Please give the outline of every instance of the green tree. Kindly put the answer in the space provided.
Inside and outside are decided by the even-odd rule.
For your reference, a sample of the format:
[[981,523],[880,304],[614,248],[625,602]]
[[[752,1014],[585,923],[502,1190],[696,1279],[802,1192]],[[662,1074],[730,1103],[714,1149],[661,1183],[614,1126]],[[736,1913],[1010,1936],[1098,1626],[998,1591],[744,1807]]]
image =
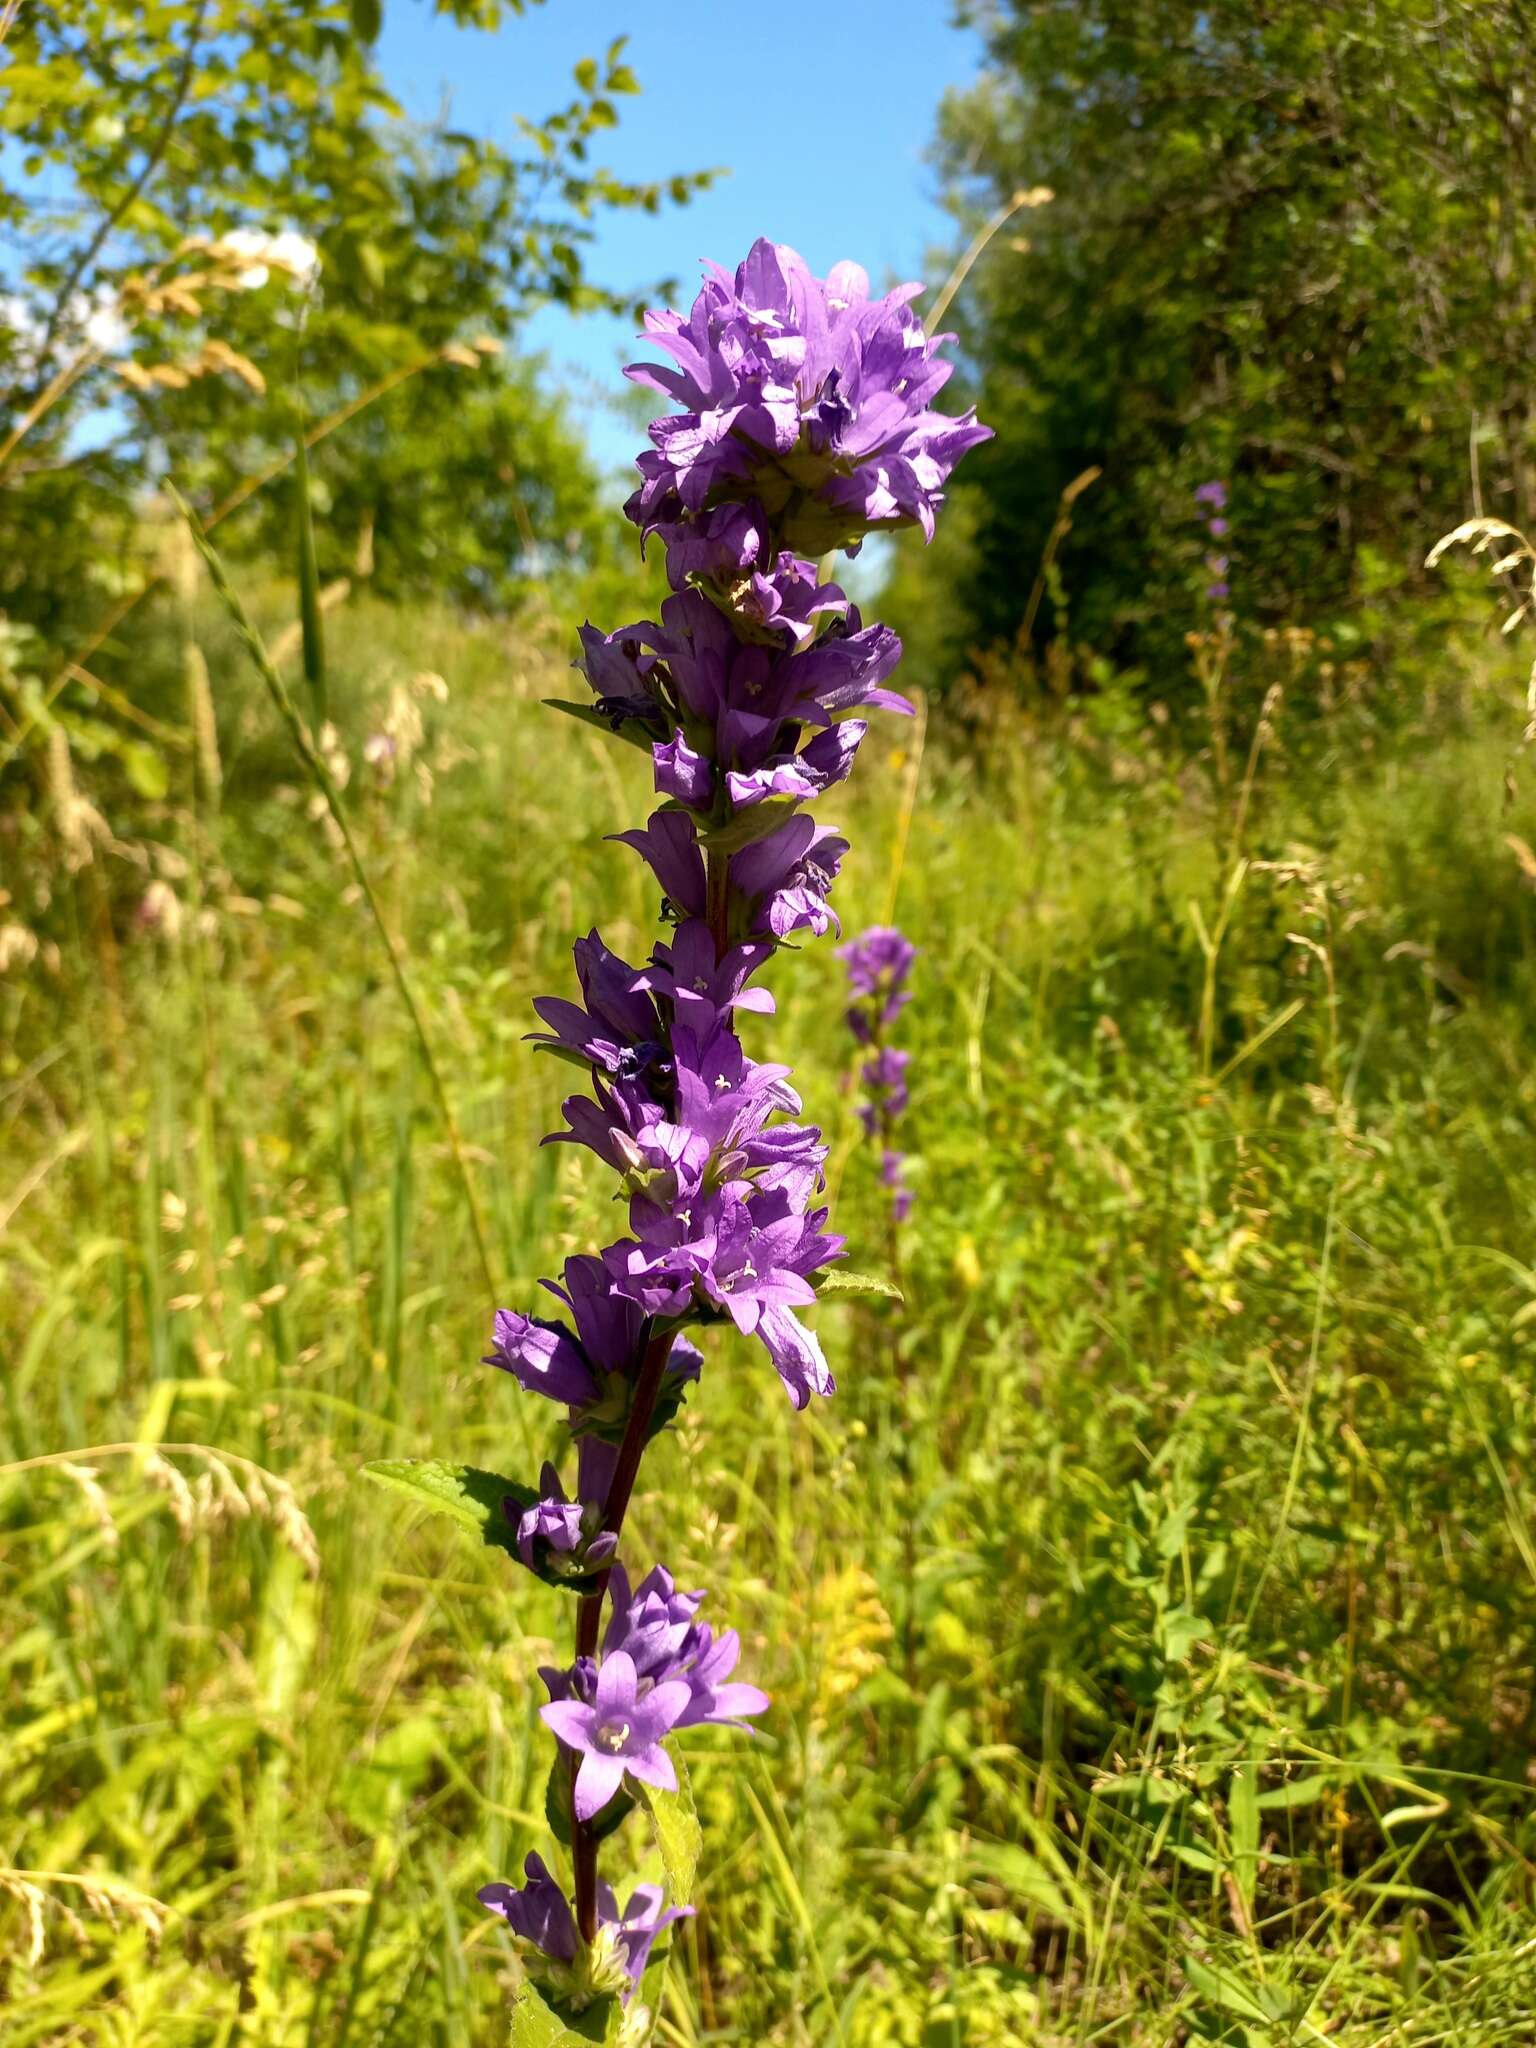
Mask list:
[[[166,464],[214,499],[283,458],[301,424],[395,387],[316,457],[324,546],[350,553],[370,529],[382,573],[398,588],[425,581],[491,602],[508,599],[530,563],[526,540],[565,547],[589,498],[578,443],[524,370],[506,366],[501,352],[530,306],[551,298],[579,307],[617,303],[585,275],[584,252],[600,210],[687,199],[698,178],[622,182],[592,160],[620,97],[639,88],[618,44],[579,65],[570,103],[524,130],[518,152],[452,130],[413,131],[375,74],[369,43],[378,12],[353,0],[277,0],[255,12],[238,0],[76,1],[22,7],[2,51],[0,225],[12,250],[0,358],[0,418],[9,420],[0,605],[51,635],[90,602],[92,586],[115,578],[138,513],[137,489]],[[460,20],[492,28],[504,11],[489,0],[458,0]],[[451,544],[436,513],[450,504],[461,537]],[[41,562],[28,537],[42,530],[55,545]],[[427,449],[440,464],[427,490]]]
[[[1529,21],[1520,0],[1457,7],[1416,0],[1003,0],[972,12],[987,37],[988,64],[980,82],[945,105],[939,147],[958,215],[970,229],[1021,186],[1050,185],[1056,199],[990,245],[960,296],[956,312],[995,441],[972,458],[960,489],[969,510],[929,562],[904,553],[894,605],[939,669],[952,671],[966,648],[1016,634],[1063,486],[1094,464],[1105,474],[1078,504],[1060,562],[1074,637],[1127,660],[1172,655],[1199,615],[1207,542],[1190,500],[1201,481],[1229,479],[1232,601],[1247,621],[1335,621],[1368,596],[1415,578],[1427,547],[1466,503],[1470,436],[1486,506],[1524,523],[1533,497],[1529,358],[1536,230],[1536,170],[1527,125]],[[1038,608],[1038,635],[1061,628],[1051,597]]]

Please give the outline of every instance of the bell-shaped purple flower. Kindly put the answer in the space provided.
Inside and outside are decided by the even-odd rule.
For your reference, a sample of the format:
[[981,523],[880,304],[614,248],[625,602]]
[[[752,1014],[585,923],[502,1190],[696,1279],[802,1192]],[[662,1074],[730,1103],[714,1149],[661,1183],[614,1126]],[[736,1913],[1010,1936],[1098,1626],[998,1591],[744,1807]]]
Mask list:
[[730,881],[753,905],[753,928],[783,939],[803,928],[818,936],[838,924],[826,901],[849,843],[833,829],[816,825],[810,817],[799,813],[765,837],[731,857]]
[[540,1476],[540,1498],[525,1510],[509,1499],[505,1510],[516,1523],[516,1545],[519,1556],[527,1567],[549,1578],[575,1577],[597,1571],[609,1563],[617,1547],[617,1537],[601,1527],[602,1495],[568,1501],[555,1466],[546,1461]]
[[488,1883],[477,1892],[479,1902],[506,1921],[515,1933],[555,1962],[571,1963],[577,1955],[579,1935],[575,1918],[563,1892],[538,1854],[530,1851],[524,1863],[526,1882],[521,1888],[504,1882]]
[[493,1348],[482,1361],[512,1373],[526,1390],[577,1407],[595,1398],[599,1387],[586,1354],[563,1325],[500,1308],[494,1315]]
[[533,1007],[550,1031],[529,1036],[542,1049],[562,1052],[614,1076],[630,1076],[666,1062],[664,1034],[653,1000],[637,986],[637,970],[611,953],[594,929],[572,949],[585,1007],[554,997],[535,997]]
[[690,1704],[691,1693],[685,1682],[668,1680],[641,1689],[632,1658],[620,1650],[604,1657],[599,1665],[591,1704],[573,1699],[553,1701],[541,1710],[542,1717],[563,1745],[581,1757],[574,1788],[574,1809],[577,1820],[588,1821],[614,1798],[626,1776],[663,1790],[676,1790],[676,1770],[661,1743]]
[[[657,1938],[678,1921],[694,1914],[694,1907],[665,1907],[665,1894],[658,1885],[638,1886],[621,1912],[611,1887],[601,1881],[596,1888],[600,1945],[611,1944],[613,1960],[593,1956],[585,1973],[575,1968],[581,1957],[582,1946],[574,1914],[563,1891],[536,1852],[525,1858],[525,1884],[519,1887],[503,1882],[486,1884],[476,1893],[480,1903],[506,1921],[514,1933],[536,1951],[536,1973],[559,1993],[576,1991],[582,2002],[606,1988],[606,1972],[618,1964],[614,1984],[627,2007],[638,1991]],[[555,1965],[553,1971],[537,1967],[538,1962]]]

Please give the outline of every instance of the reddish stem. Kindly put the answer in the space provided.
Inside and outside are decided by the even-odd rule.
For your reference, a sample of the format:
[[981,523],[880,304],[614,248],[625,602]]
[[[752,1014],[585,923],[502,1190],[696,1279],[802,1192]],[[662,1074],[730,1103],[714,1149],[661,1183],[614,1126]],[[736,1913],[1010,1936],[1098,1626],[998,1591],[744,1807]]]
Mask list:
[[707,919],[714,943],[717,959],[723,959],[729,945],[729,855],[712,850],[707,856]]
[[[603,1527],[618,1538],[623,1527],[674,1339],[670,1326],[650,1338],[643,1352],[630,1411],[604,1510]],[[576,1918],[584,1941],[593,1942],[597,1931],[596,1887],[597,1877],[596,1845],[590,1825],[576,1820],[574,1812],[574,1779],[579,1760],[573,1752],[569,1758],[572,1794],[572,1844]],[[610,1573],[603,1571],[593,1592],[582,1597],[577,1611],[576,1659],[596,1656],[603,1603]]]

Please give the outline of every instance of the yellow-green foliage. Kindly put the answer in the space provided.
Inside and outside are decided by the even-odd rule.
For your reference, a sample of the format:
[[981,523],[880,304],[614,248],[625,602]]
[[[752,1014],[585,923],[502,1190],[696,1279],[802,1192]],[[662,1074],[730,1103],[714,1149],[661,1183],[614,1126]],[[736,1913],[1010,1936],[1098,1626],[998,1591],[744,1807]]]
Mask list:
[[[895,912],[921,948],[910,1011],[914,1217],[898,1245],[908,1305],[827,1304],[820,1317],[840,1396],[798,1419],[752,1348],[719,1336],[677,1432],[649,1460],[632,1518],[634,1556],[711,1587],[775,1702],[762,1743],[712,1730],[687,1745],[706,1835],[700,1915],[679,1940],[660,2037],[671,2044],[1340,2043],[1527,2043],[1536,2011],[1531,1909],[1533,1151],[1533,806],[1502,788],[1518,720],[1501,682],[1387,738],[1345,702],[1291,746],[1283,700],[1256,755],[1247,730],[1224,734],[1225,786],[1145,733],[988,719],[970,755],[945,731],[883,733],[834,816],[854,841],[839,904],[850,930]],[[534,1473],[551,1417],[479,1364],[490,1316],[458,1173],[378,936],[267,705],[218,622],[200,619],[219,731],[179,756],[141,844],[115,849],[82,823],[40,940],[0,948],[0,2041],[316,2048],[500,2042],[516,1964],[473,1890],[547,1842],[537,1668],[568,1639],[561,1597],[354,1476],[367,1458],[439,1454]],[[604,1188],[572,1149],[538,1149],[568,1076],[522,1043],[533,993],[565,986],[570,938],[596,921],[621,953],[646,946],[656,907],[639,864],[603,836],[643,812],[646,764],[537,703],[564,690],[565,649],[367,606],[330,620],[330,761],[386,917],[401,936],[484,1207],[501,1300],[531,1307],[537,1276],[611,1227]],[[881,1195],[844,1095],[840,972],[826,944],[780,961],[780,1017],[752,1025],[833,1132],[837,1210],[858,1267],[888,1260]],[[604,1856],[649,1874],[655,1856],[637,1825]],[[920,789],[902,859],[903,792]]]

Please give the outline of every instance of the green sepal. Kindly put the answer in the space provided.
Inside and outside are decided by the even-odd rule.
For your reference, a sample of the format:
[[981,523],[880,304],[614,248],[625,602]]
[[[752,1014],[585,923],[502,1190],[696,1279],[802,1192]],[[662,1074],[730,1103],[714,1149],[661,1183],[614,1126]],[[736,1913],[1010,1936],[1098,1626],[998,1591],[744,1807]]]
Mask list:
[[639,719],[622,719],[616,723],[593,704],[583,704],[566,700],[543,699],[544,705],[570,716],[608,735],[618,737],[648,754],[659,736],[651,726]]
[[[552,1765],[546,1787],[545,1816],[551,1831],[562,1845],[569,1848],[572,1837],[571,1777],[566,1758],[562,1752]],[[616,1831],[634,1810],[635,1798],[624,1785],[587,1825],[594,1840],[600,1842]]]
[[878,1276],[832,1269],[811,1277],[811,1283],[816,1289],[819,1297],[834,1295],[885,1297],[901,1304],[904,1298],[900,1290],[892,1283]]

